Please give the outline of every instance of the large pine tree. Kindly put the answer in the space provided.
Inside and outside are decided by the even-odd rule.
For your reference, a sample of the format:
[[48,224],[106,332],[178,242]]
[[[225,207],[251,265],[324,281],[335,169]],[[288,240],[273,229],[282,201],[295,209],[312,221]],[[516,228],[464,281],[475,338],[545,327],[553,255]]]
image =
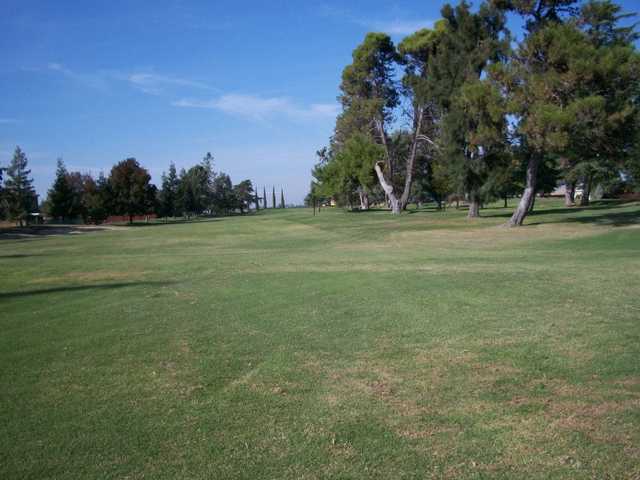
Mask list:
[[33,186],[33,179],[29,178],[31,172],[28,168],[28,161],[24,152],[18,147],[16,147],[12,160],[9,166],[6,170],[5,191],[8,219],[18,222],[21,227],[28,218],[29,213],[37,209],[37,198]]
[[69,175],[62,159],[60,157],[57,161],[56,177],[54,183],[48,193],[48,198],[49,214],[55,218],[63,221],[72,219],[74,207],[74,192],[69,180]]

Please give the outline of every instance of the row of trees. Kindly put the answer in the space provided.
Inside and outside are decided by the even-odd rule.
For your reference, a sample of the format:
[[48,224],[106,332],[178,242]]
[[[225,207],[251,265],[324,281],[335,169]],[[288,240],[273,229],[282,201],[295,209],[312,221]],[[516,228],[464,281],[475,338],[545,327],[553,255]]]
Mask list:
[[[86,223],[101,223],[111,215],[127,216],[131,222],[134,216],[156,214],[160,217],[189,217],[202,214],[225,215],[238,212],[244,215],[254,204],[256,210],[260,210],[260,201],[267,208],[266,192],[259,198],[251,180],[245,180],[233,186],[228,174],[213,171],[213,156],[208,152],[202,162],[178,173],[174,164],[162,176],[161,189],[152,184],[149,172],[134,158],[128,158],[113,166],[108,176],[101,174],[96,178],[89,174],[73,171],[68,171],[62,159],[58,159],[55,179],[41,208],[46,214],[60,221],[82,220]],[[0,175],[0,216],[23,224],[33,212],[37,212],[39,208],[26,156],[18,146],[8,168],[0,170],[6,177],[3,183]],[[272,193],[272,208],[277,208],[275,186]],[[284,193],[281,189],[279,208],[285,208]]]
[[[588,202],[590,190],[597,183],[640,182],[639,149],[640,56],[633,45],[638,36],[633,27],[620,26],[626,16],[611,0],[592,0],[584,4],[574,0],[487,0],[474,12],[468,3],[442,7],[442,18],[430,29],[421,29],[395,46],[387,34],[370,32],[353,53],[353,62],[344,69],[340,87],[342,108],[329,145],[318,152],[319,160],[314,169],[309,201],[331,197],[342,203],[367,209],[372,202],[386,202],[394,214],[400,213],[410,201],[437,200],[456,195],[468,200],[470,217],[479,216],[482,202],[521,193],[519,204],[509,223],[513,226],[521,225],[537,194],[551,191],[559,180],[567,186],[566,204],[571,205],[576,187],[584,186],[583,202]],[[525,24],[524,38],[517,44],[505,24],[509,12],[522,16]]]

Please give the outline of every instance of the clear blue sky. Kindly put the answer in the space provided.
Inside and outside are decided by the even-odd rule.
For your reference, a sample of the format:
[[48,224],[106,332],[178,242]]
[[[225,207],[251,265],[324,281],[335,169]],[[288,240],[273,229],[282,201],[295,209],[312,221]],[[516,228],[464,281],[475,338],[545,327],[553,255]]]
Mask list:
[[[0,5],[0,92],[0,164],[7,164],[16,145],[20,145],[28,155],[38,193],[45,194],[52,181],[57,157],[63,157],[69,169],[97,173],[132,155],[150,170],[156,184],[172,160],[180,168],[197,164],[208,150],[215,155],[215,169],[230,174],[234,183],[249,177],[260,186],[284,188],[289,202],[301,202],[307,191],[316,150],[327,143],[338,108],[336,99],[341,70],[350,60],[351,52],[367,31],[387,31],[397,40],[438,18],[442,1],[391,2],[374,0],[346,2],[284,1],[157,1],[127,0],[95,1],[51,1],[1,0]],[[639,0],[621,1],[627,10],[640,10]]]

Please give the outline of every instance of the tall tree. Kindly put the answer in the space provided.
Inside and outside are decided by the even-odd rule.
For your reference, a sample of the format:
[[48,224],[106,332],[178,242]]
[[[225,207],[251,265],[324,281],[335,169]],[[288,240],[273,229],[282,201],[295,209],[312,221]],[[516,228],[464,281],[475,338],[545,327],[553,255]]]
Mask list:
[[11,162],[6,170],[5,189],[5,196],[7,207],[8,219],[18,222],[21,227],[28,218],[29,213],[37,209],[37,198],[33,185],[33,179],[29,178],[31,171],[28,167],[28,160],[24,152],[17,146]]
[[234,186],[233,190],[234,194],[234,199],[238,208],[241,214],[250,208],[250,204],[254,201],[254,191],[253,186],[251,180],[245,180]]
[[128,158],[115,165],[112,169],[108,180],[112,197],[112,205],[116,214],[128,216],[131,224],[134,216],[149,213],[155,199],[155,189],[150,183],[151,178],[147,170],[141,166],[135,158]]
[[280,208],[284,209],[285,207],[285,202],[283,190],[281,187],[280,205]]
[[436,55],[431,56],[427,81],[431,95],[442,117],[438,154],[443,157],[452,170],[452,178],[456,179],[457,189],[466,196],[469,202],[469,218],[478,216],[484,188],[490,174],[501,157],[500,152],[506,149],[506,106],[500,91],[494,82],[481,78],[487,74],[487,67],[505,60],[509,49],[509,36],[505,26],[506,18],[501,10],[483,2],[476,14],[472,12],[469,4],[463,1],[454,8],[448,5],[442,8],[443,25]]
[[268,208],[267,204],[267,200],[266,187],[263,186],[263,208],[266,210]]
[[236,208],[237,204],[235,197],[235,192],[230,177],[226,174],[222,172],[215,176],[214,185],[214,208],[217,213],[222,214],[227,214],[231,212]]
[[521,225],[530,209],[538,186],[540,164],[550,157],[563,158],[582,158],[600,165],[631,148],[633,126],[637,120],[638,76],[638,56],[632,45],[603,45],[593,41],[588,32],[582,31],[574,21],[563,23],[556,19],[545,21],[540,25],[530,25],[530,32],[519,46],[508,68],[498,73],[509,94],[516,124],[517,148],[527,160],[525,191],[509,223],[512,227]]
[[159,195],[159,204],[160,216],[165,217],[175,217],[178,211],[179,180],[176,169],[175,164],[171,161],[168,174],[162,173],[162,186]]
[[108,193],[107,180],[102,172],[101,172],[96,182],[90,175],[85,179],[83,199],[83,209],[85,216],[85,223],[101,224],[108,216],[108,210],[107,201]]
[[273,187],[272,194],[272,208],[275,209],[276,207],[276,202],[275,187]]
[[57,162],[56,177],[52,186],[48,193],[48,214],[57,219],[64,221],[72,218],[74,213],[74,193],[69,182],[69,175],[62,159],[58,157]]

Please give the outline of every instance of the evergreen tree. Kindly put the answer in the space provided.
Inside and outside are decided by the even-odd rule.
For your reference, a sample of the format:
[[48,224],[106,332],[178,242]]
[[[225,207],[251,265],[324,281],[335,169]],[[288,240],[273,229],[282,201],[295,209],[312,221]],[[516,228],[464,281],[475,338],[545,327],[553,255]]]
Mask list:
[[13,221],[17,221],[21,227],[28,218],[29,213],[37,209],[37,197],[33,188],[33,179],[29,178],[31,172],[28,168],[28,161],[24,152],[18,147],[16,147],[12,160],[6,171],[7,178],[5,180],[5,197],[6,201],[8,218]]
[[268,209],[267,202],[266,187],[263,187],[263,207],[266,211],[267,207]]
[[259,195],[257,191],[257,183],[256,185],[256,189],[254,193],[254,201],[256,209],[256,213],[257,212],[260,210],[260,199]]
[[281,189],[280,207],[280,208],[284,209],[285,207],[285,202],[284,195],[282,187]]
[[276,200],[275,187],[273,187],[272,194],[272,208],[275,209],[276,207]]
[[84,219],[85,223],[93,223],[97,225],[102,223],[108,216],[107,198],[108,196],[108,187],[107,180],[101,171],[97,181],[90,176],[86,179],[84,188],[83,201],[84,213],[85,217]]
[[48,193],[48,198],[47,202],[49,215],[63,221],[73,218],[74,202],[74,193],[69,181],[69,175],[62,159],[60,157],[57,161],[56,177],[52,187]]
[[165,217],[174,217],[177,215],[178,207],[179,181],[175,165],[172,161],[167,175],[163,171],[162,178],[162,186],[159,195],[159,204],[160,216]]

